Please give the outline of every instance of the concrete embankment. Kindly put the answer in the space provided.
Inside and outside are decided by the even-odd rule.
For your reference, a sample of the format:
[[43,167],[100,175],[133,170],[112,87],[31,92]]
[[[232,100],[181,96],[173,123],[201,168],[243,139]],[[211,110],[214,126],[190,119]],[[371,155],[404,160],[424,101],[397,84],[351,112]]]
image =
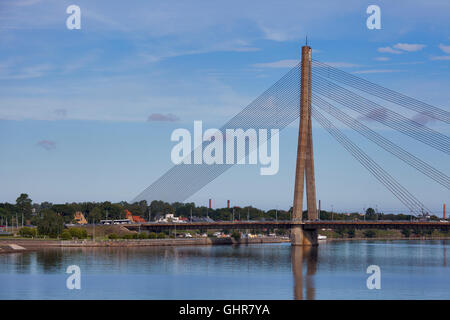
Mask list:
[[94,241],[90,240],[71,240],[67,241],[55,240],[25,239],[4,239],[0,240],[0,249],[7,248],[9,250],[0,250],[0,253],[19,252],[19,250],[12,250],[12,246],[19,246],[29,250],[35,250],[43,248],[58,247],[135,247],[158,246],[172,246],[195,245],[221,245],[244,244],[273,243],[289,242],[289,240],[284,238],[270,237],[263,237],[259,238],[248,238],[237,240],[230,238],[204,238],[182,239],[156,239],[134,240],[98,240]]
[[1,242],[0,245],[0,254],[3,253],[4,253],[23,252],[28,250],[26,248],[19,245],[15,243],[5,243]]

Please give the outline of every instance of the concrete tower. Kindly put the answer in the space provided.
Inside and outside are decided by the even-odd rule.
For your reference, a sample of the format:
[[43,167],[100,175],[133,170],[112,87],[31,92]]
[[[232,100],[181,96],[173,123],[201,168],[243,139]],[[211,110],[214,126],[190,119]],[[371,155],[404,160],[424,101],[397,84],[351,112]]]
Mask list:
[[[306,45],[302,47],[301,72],[300,121],[299,129],[295,183],[294,193],[293,214],[293,221],[298,222],[302,222],[303,200],[305,181],[306,179],[306,190],[307,202],[308,220],[314,220],[318,219],[316,203],[314,168],[313,146],[311,118],[311,47]],[[301,226],[292,229],[293,245],[316,244],[317,232],[305,232]]]
[[294,193],[293,216],[294,221],[302,221],[302,215],[303,199],[305,179],[306,179],[306,192],[307,200],[308,220],[313,220],[317,219],[316,197],[315,190],[314,163],[311,118],[311,47],[303,45],[302,50],[301,77],[300,117],[297,156],[295,184]]

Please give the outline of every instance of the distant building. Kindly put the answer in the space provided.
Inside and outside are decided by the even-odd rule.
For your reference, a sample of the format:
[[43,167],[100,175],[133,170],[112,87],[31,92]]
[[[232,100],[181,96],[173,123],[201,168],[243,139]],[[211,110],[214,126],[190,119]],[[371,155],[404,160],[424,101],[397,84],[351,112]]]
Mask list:
[[165,223],[169,222],[180,223],[185,223],[189,220],[186,218],[181,217],[177,217],[173,214],[172,213],[168,214],[165,214],[164,217],[160,216],[159,215],[159,219],[157,219],[157,222],[161,222]]
[[126,209],[125,211],[126,215],[126,219],[127,219],[134,223],[145,223],[146,221],[145,219],[139,216],[132,215],[132,213],[128,210]]
[[78,211],[76,213],[75,211],[74,220],[75,220],[77,224],[81,224],[83,225],[88,223],[84,216],[82,212]]

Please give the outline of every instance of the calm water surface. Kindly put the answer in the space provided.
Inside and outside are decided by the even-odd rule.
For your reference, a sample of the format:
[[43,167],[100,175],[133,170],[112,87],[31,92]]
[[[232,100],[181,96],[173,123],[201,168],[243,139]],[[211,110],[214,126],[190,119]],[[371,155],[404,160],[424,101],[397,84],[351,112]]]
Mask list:
[[[318,248],[309,249],[298,247],[294,248],[287,244],[271,244],[240,246],[200,246],[129,248],[63,248],[47,249],[35,252],[0,255],[0,299],[450,299],[450,274],[448,253],[450,242],[442,241],[353,241],[321,242]],[[67,290],[66,285],[66,270],[69,265],[78,265],[81,269],[81,290]],[[368,265],[378,265],[381,269],[381,290],[369,290],[366,286]]]

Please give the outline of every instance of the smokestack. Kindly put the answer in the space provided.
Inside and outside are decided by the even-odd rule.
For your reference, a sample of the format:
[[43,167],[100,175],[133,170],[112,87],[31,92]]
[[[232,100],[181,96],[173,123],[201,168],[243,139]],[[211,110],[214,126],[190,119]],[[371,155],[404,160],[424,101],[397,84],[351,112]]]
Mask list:
[[321,205],[321,201],[319,198],[319,202],[318,215],[318,220],[320,220]]
[[443,207],[443,219],[446,220],[446,205],[444,202]]
[[230,200],[227,200],[227,208],[230,208]]
[[209,199],[209,209],[213,208],[212,207],[211,203],[212,203],[211,199]]

